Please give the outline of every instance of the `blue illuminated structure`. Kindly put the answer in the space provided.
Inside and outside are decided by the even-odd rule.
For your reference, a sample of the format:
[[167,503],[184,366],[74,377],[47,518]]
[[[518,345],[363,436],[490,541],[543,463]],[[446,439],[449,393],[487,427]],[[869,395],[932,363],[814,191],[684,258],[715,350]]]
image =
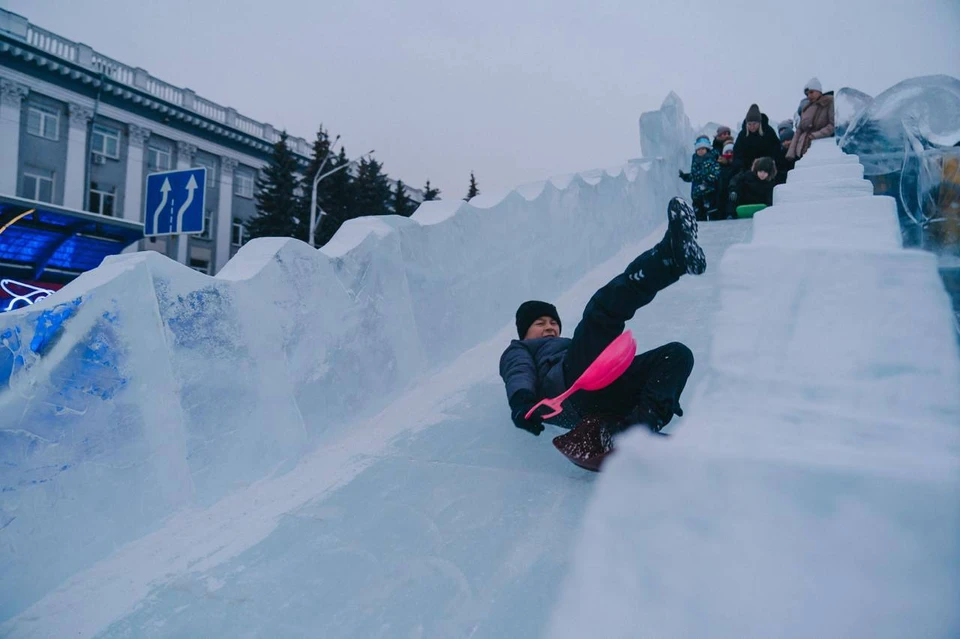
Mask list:
[[22,280],[67,283],[83,272],[97,267],[106,256],[118,254],[125,248],[143,238],[143,227],[142,223],[80,211],[17,197],[0,195],[0,276]]

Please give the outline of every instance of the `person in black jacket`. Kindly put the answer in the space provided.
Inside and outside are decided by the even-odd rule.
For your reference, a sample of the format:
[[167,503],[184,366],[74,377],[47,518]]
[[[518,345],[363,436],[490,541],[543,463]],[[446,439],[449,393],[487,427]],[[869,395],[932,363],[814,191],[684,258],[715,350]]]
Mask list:
[[734,145],[734,166],[738,172],[750,170],[755,160],[761,157],[769,157],[777,160],[782,155],[780,141],[776,132],[770,125],[767,115],[762,113],[756,104],[752,104],[749,109],[743,125]]
[[718,156],[722,153],[722,149],[728,142],[732,143],[733,141],[732,133],[730,127],[723,125],[717,127],[717,129],[712,145]]
[[728,195],[727,216],[737,218],[736,208],[742,205],[759,204],[772,205],[772,193],[776,183],[777,169],[775,161],[767,156],[754,161],[750,171],[743,172],[735,176],[730,182]]
[[796,159],[788,159],[786,155],[795,133],[793,129],[789,127],[785,129],[780,129],[779,137],[781,142],[781,154],[776,160],[778,173],[775,179],[777,184],[784,184],[787,180],[787,174],[795,167]]
[[729,216],[727,203],[728,199],[729,184],[736,173],[733,163],[734,157],[734,145],[732,141],[728,141],[724,147],[718,161],[720,170],[717,193],[717,201],[712,212],[714,217],[710,219],[727,219]]
[[[571,339],[560,337],[561,323],[555,306],[535,299],[523,303],[516,312],[518,339],[511,342],[500,358],[500,374],[504,382],[514,425],[537,436],[544,430],[542,408],[527,417],[527,413],[542,399],[559,395],[572,385],[604,349],[625,330],[625,325],[639,308],[651,302],[659,291],[673,284],[684,274],[702,274],[706,268],[706,260],[697,240],[697,223],[693,209],[682,198],[673,198],[668,205],[668,230],[660,242],[634,259],[625,270],[597,291],[588,303]],[[593,470],[592,464],[611,450],[613,434],[634,424],[643,424],[657,433],[676,415],[682,415],[679,398],[693,366],[693,356],[689,348],[679,343],[670,343],[635,357],[627,372],[604,389],[575,393],[564,405],[564,410],[552,423],[574,429],[554,439],[556,447],[577,463]]]

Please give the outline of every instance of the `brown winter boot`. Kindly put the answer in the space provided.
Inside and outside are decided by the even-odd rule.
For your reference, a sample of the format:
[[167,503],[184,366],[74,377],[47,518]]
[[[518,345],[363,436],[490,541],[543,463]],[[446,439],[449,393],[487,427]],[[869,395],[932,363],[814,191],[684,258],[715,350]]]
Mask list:
[[584,418],[570,431],[553,439],[554,446],[573,463],[587,470],[598,471],[603,461],[613,450],[613,441],[612,432],[617,431],[620,426],[620,418],[605,416],[589,416]]

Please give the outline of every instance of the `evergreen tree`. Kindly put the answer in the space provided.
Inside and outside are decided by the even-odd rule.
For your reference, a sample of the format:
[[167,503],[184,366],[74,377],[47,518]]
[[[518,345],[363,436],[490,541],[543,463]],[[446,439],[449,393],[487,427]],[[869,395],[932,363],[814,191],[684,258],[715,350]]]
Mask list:
[[471,171],[469,188],[467,196],[464,198],[467,202],[480,193],[477,184],[473,171]]
[[350,217],[355,217],[373,215],[380,215],[390,210],[391,191],[387,177],[382,170],[382,165],[371,157],[362,159],[359,164],[355,181],[355,208]]
[[424,194],[423,201],[431,201],[439,199],[440,190],[432,187],[429,180],[427,180],[424,187]]
[[392,198],[392,207],[394,214],[409,217],[415,212],[416,206],[406,193],[402,180],[398,180]]
[[257,191],[255,195],[257,215],[244,223],[250,239],[261,237],[297,237],[298,222],[300,222],[302,238],[303,202],[297,194],[302,185],[297,175],[298,166],[296,158],[287,143],[288,135],[282,131],[280,139],[275,145],[268,165],[256,182]]

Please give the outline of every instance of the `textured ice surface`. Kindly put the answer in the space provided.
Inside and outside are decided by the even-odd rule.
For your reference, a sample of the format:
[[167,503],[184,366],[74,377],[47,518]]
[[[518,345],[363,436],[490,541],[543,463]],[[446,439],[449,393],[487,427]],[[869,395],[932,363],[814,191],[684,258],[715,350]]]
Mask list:
[[838,138],[843,136],[851,123],[860,112],[863,109],[872,102],[873,98],[869,95],[853,88],[845,87],[836,91],[834,98],[834,109],[835,133]]
[[[548,635],[556,638],[817,637],[952,637],[960,635],[960,420],[960,363],[946,295],[932,254],[901,249],[896,236],[896,211],[888,197],[863,197],[837,188],[834,197],[771,207],[755,215],[754,241],[729,248],[719,266],[721,308],[714,318],[707,369],[686,416],[665,439],[634,432],[620,442],[589,505]],[[797,166],[833,162],[837,146],[822,141]],[[797,192],[822,193],[824,182],[798,180]]]
[[692,152],[694,140],[694,131],[683,109],[682,100],[672,91],[664,101],[659,110],[642,113],[639,122],[641,151],[643,156],[647,158],[662,157],[682,168],[686,164]]
[[[523,481],[532,465],[513,449],[524,442],[543,457],[552,451],[548,441],[518,439],[506,413],[495,365],[518,303],[531,297],[554,298],[616,255],[615,271],[662,234],[666,201],[679,190],[676,163],[661,159],[564,176],[475,201],[432,203],[410,218],[384,217],[352,220],[322,252],[294,240],[271,238],[249,242],[216,278],[206,277],[153,253],[117,256],[35,307],[1,316],[0,481],[0,619],[12,619],[0,634],[47,636],[93,634],[132,609],[153,591],[212,570],[257,546],[305,504],[321,500],[388,455],[414,474],[414,456],[442,475],[459,467],[458,454],[408,448],[421,429],[446,424],[429,444],[452,435],[468,457],[492,435],[502,442],[466,466],[511,458]],[[459,520],[485,516],[464,508],[487,500],[494,517],[506,506],[526,513],[534,488],[509,506],[500,491],[467,493],[465,486],[484,487],[492,471],[469,471],[436,503],[419,497],[449,513],[457,540]],[[348,523],[366,517],[372,534],[360,553],[387,553],[392,546],[417,540],[380,535],[396,517],[378,515],[378,495],[348,491],[357,510],[345,513]],[[509,564],[505,575],[475,597],[507,604],[514,574],[526,578],[527,570],[510,568],[519,549],[501,557],[478,549],[463,572],[471,579],[501,559]],[[402,589],[409,575],[381,568],[357,583],[357,591]],[[555,549],[560,564],[577,509],[551,505],[562,513]],[[473,368],[446,369],[463,352],[499,334]],[[324,579],[330,588],[342,588],[342,572],[305,573],[287,594]],[[654,130],[645,137],[658,158],[684,157]],[[386,624],[402,625],[410,600],[382,612]],[[375,619],[349,618],[357,636],[368,636]],[[490,534],[484,526],[461,541],[468,550]],[[668,115],[685,123],[681,101],[671,96]],[[559,575],[552,569],[532,582],[555,584]],[[434,483],[423,478],[408,488],[429,493]],[[425,560],[443,575],[454,574],[429,554]],[[436,609],[435,623],[453,623],[443,607]],[[514,542],[505,529],[498,543],[509,549]],[[264,629],[278,626],[281,616],[264,619]],[[563,481],[552,489],[563,496],[572,490]],[[562,464],[562,476],[585,480]],[[482,607],[463,619],[485,619]],[[570,308],[567,317],[572,327],[580,310]],[[460,432],[457,414],[472,427]],[[204,615],[202,606],[183,632]],[[340,614],[319,608],[321,619]],[[427,395],[415,394],[427,382]]]
[[939,75],[908,79],[883,92],[860,110],[840,141],[841,148],[848,153],[860,155],[865,167],[865,174],[869,176],[886,174],[901,170],[904,152],[907,148],[904,132],[908,132],[919,140],[923,148],[948,147],[960,143],[960,80],[950,76]]

